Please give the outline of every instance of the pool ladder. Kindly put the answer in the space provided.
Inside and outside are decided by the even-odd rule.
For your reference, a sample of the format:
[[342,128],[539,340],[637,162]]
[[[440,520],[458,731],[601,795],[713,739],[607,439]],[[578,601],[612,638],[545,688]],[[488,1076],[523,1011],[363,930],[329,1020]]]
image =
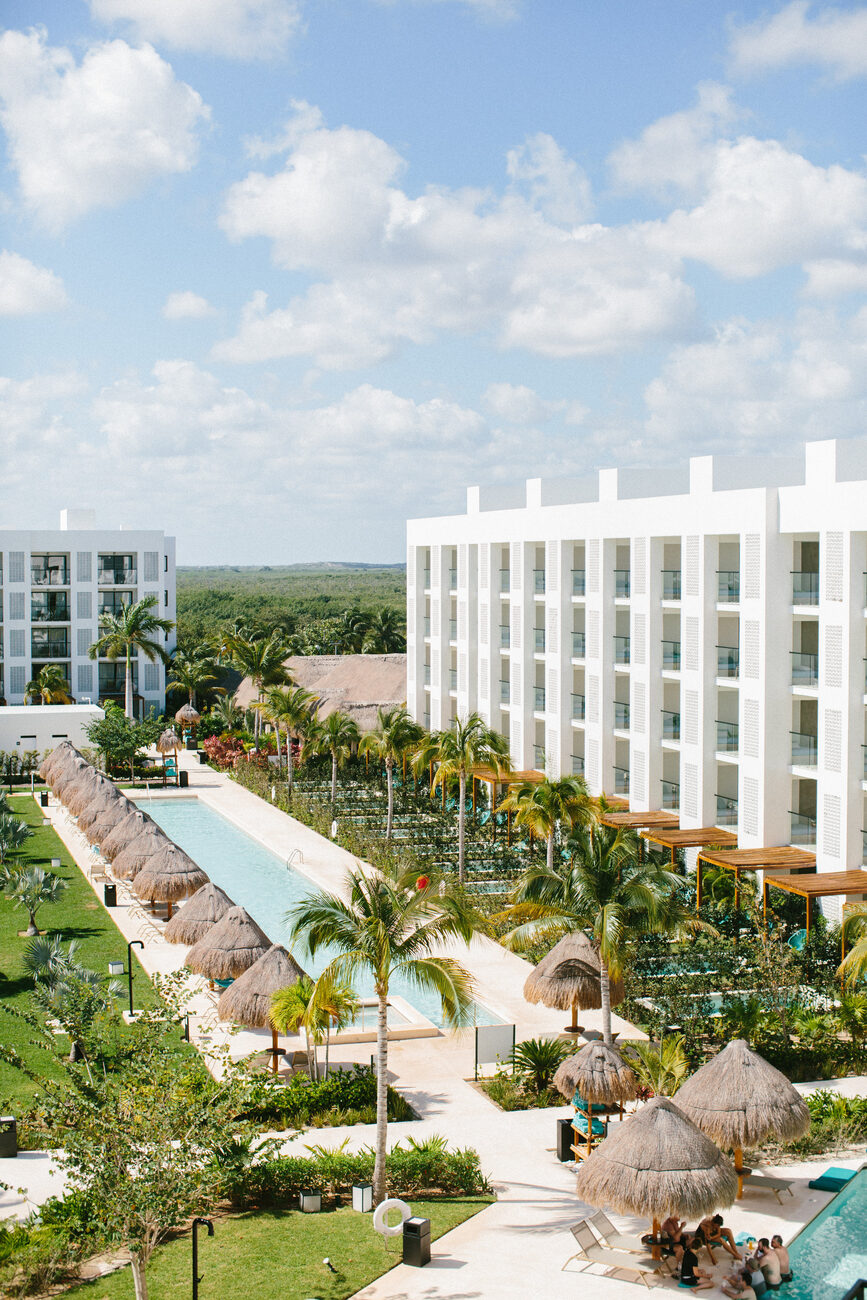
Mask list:
[[286,861],[287,868],[292,868],[296,862],[303,865],[304,860],[302,851],[298,848],[294,848],[290,853]]

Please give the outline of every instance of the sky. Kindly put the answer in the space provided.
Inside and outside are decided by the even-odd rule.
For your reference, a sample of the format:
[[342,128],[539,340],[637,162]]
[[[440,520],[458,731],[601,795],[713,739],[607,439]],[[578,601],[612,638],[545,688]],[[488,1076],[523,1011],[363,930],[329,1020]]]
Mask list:
[[95,507],[101,526],[158,526],[177,536],[179,564],[284,564],[315,560],[397,562],[404,558],[406,518],[463,511],[466,486],[589,472],[602,466],[670,463],[707,452],[784,453],[799,440],[867,434],[867,5],[704,3],[700,0],[151,0],[3,0],[0,12],[0,527],[51,527],[63,506]]

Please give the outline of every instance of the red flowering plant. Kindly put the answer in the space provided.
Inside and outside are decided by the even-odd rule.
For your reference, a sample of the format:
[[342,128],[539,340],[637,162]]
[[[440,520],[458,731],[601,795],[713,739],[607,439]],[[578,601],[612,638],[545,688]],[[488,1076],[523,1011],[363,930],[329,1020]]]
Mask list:
[[233,767],[237,758],[244,753],[243,743],[237,738],[225,735],[210,737],[202,741],[202,747],[207,755],[208,761],[222,771]]

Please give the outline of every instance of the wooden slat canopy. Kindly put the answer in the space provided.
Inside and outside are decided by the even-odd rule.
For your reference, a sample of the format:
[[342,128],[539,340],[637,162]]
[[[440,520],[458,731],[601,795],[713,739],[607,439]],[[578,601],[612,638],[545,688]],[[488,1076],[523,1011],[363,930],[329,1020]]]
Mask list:
[[706,827],[690,829],[668,829],[653,828],[641,831],[642,838],[670,849],[699,848],[707,846],[737,847],[737,834],[718,827]]
[[[856,894],[867,894],[867,871],[854,869],[842,872],[816,872],[805,874],[765,876],[763,882],[763,912],[767,910],[768,889],[772,886],[804,898],[806,902],[806,934],[809,939],[812,907],[812,900],[816,898]],[[845,955],[845,937],[842,935],[843,954]]]
[[471,769],[471,777],[487,784],[501,784],[505,785],[529,783],[536,784],[545,781],[545,773],[535,769],[523,771],[498,772],[493,769],[479,766]]
[[668,811],[658,810],[656,811],[635,812],[623,811],[607,812],[600,820],[602,825],[614,828],[636,829],[651,827],[676,829],[679,825],[679,816]]
[[699,860],[707,864],[734,870],[747,870],[758,871],[776,869],[798,869],[814,871],[816,864],[816,855],[790,846],[773,846],[755,849],[708,850],[699,854]]

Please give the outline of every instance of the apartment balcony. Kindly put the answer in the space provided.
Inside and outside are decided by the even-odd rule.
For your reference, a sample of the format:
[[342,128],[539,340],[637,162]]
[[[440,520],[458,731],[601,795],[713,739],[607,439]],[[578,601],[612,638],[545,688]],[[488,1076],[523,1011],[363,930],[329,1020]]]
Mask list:
[[425,638],[429,638],[431,634],[431,620],[429,616],[425,616],[423,626],[423,634]]
[[99,591],[98,596],[98,614],[100,618],[105,614],[118,615],[127,607],[135,602],[135,591],[115,591]]
[[735,722],[728,722],[717,720],[716,725],[717,730],[716,743],[716,751],[723,753],[734,753],[739,751],[739,724]]
[[628,569],[614,569],[615,598],[630,598],[631,576],[631,571]]
[[679,811],[680,788],[679,783],[665,780],[661,780],[661,797],[662,809],[670,811]]
[[662,570],[662,599],[669,601],[681,601],[681,569],[671,569],[669,570]]
[[449,568],[449,587],[450,591],[456,591],[458,584],[458,577],[456,568]]
[[583,721],[585,718],[585,694],[571,694],[571,719]]
[[425,568],[423,571],[423,585],[425,590],[429,590],[431,585],[431,572],[430,568]]
[[797,846],[814,846],[817,841],[816,829],[817,825],[816,818],[800,813],[790,812],[790,844]]
[[585,761],[583,756],[576,755],[572,755],[572,775],[577,776],[584,776],[585,770]]
[[740,571],[717,571],[717,603],[724,604],[738,604],[740,599]]
[[739,678],[739,651],[738,647],[717,646],[717,677],[735,679]]
[[794,571],[792,575],[792,604],[797,605],[817,606],[819,602],[819,572],[803,571]]
[[429,686],[431,683],[431,668],[430,664],[425,664],[423,667],[423,685]]
[[457,641],[457,619],[449,619],[449,641]]
[[506,649],[510,648],[510,626],[500,624],[500,649]]
[[533,571],[533,589],[535,594],[545,594],[546,588],[546,574],[544,569],[541,570],[537,569]]
[[511,585],[511,577],[509,569],[499,569],[499,591],[502,593],[509,593]]
[[31,564],[31,586],[40,588],[47,587],[65,586],[69,585],[69,569],[65,563],[61,565],[47,565]]
[[510,682],[500,679],[500,700],[501,704],[510,704]]
[[458,689],[458,672],[457,668],[449,668],[449,691],[455,691]]
[[31,632],[31,658],[41,660],[66,659],[70,657],[69,634],[67,628],[47,628],[37,629],[33,628]]
[[630,703],[614,701],[614,729],[628,731],[630,727]]
[[546,639],[545,630],[540,628],[534,628],[534,653],[544,653],[546,646]]
[[572,658],[585,658],[586,648],[586,638],[584,632],[572,632],[572,648],[571,650]]
[[616,636],[614,638],[615,645],[614,656],[615,664],[626,665],[630,665],[630,636]]
[[662,668],[666,671],[680,671],[681,665],[681,641],[664,640],[661,642],[662,652]]
[[546,707],[546,692],[544,687],[535,686],[533,694],[535,712],[544,712]]
[[585,569],[572,569],[572,595],[584,597],[586,591],[585,576]]
[[36,592],[31,595],[31,622],[53,622],[66,623],[70,621],[68,596],[65,591]]
[[818,760],[818,737],[809,733],[791,732],[791,760],[793,765],[804,767],[816,767]]
[[680,741],[680,728],[681,716],[679,711],[674,711],[662,710],[662,736],[663,740],[676,741]]
[[99,568],[97,572],[97,581],[99,586],[122,585],[133,585],[137,583],[137,569],[131,566],[127,567],[111,567]]
[[546,757],[544,745],[534,745],[534,768],[541,771],[545,771]]
[[738,821],[738,799],[716,794],[716,815],[715,824],[721,827],[737,827]]
[[614,778],[614,793],[621,795],[628,795],[629,791],[629,769],[614,766],[613,770]]
[[795,651],[791,653],[792,665],[792,686],[814,688],[818,686],[818,676],[819,658],[818,654]]

